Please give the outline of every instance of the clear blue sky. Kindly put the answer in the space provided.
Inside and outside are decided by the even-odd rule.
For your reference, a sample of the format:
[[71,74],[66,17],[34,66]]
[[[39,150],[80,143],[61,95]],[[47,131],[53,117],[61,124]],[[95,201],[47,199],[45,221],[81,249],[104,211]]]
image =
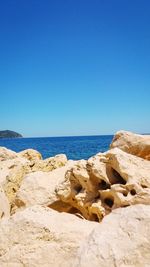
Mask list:
[[9,129],[17,131],[26,136],[44,136],[110,134],[120,129],[124,129],[137,132],[150,132],[150,0],[144,0],[18,0],[5,0],[0,2],[0,130]]

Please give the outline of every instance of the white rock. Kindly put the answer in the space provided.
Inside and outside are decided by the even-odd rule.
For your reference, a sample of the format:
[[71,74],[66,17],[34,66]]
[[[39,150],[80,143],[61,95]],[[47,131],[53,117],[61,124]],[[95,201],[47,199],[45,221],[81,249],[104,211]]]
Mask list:
[[57,206],[57,210],[61,211],[64,210],[64,206],[65,208],[66,206],[68,210],[68,205],[64,205],[64,204],[59,202],[55,192],[56,187],[62,182],[64,181],[66,171],[71,168],[74,164],[74,162],[72,161],[68,161],[68,163],[63,167],[57,169],[50,172],[44,172],[40,171],[27,174],[22,182],[22,183],[16,195],[15,201],[16,207],[21,208],[30,206],[38,204],[40,205],[49,206],[52,204],[53,208],[55,207],[55,202]]
[[49,267],[71,267],[75,258],[76,252],[84,238],[93,230],[97,223],[83,220],[71,214],[59,213],[51,209],[38,206],[33,206],[15,214],[9,220],[3,219],[0,224],[0,266],[3,267],[29,267],[42,267],[40,266]]
[[150,228],[150,206],[144,205],[136,205],[130,207],[117,209],[110,214],[106,216],[103,220],[93,231],[89,236],[82,244],[77,254],[73,267],[92,267],[90,266],[99,267],[150,267],[150,234],[149,236]]
[[113,140],[110,146],[110,148],[114,148],[117,147],[126,152],[130,154],[132,154],[141,157],[145,159],[150,160],[150,135],[142,135],[136,134],[126,131],[118,131],[114,136]]

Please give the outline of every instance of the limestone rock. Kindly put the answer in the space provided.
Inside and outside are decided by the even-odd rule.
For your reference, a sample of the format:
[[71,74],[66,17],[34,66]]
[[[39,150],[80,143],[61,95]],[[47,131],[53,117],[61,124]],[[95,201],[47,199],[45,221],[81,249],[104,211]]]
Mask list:
[[64,181],[66,171],[73,166],[74,162],[69,160],[65,167],[62,167],[54,170],[50,172],[44,172],[40,171],[27,174],[24,178],[20,187],[16,195],[15,202],[16,209],[17,208],[22,208],[38,204],[40,205],[52,207],[53,207],[54,210],[56,205],[58,211],[68,211],[68,208],[70,208],[70,205],[68,205],[60,201],[59,200],[56,195],[55,191],[56,187],[57,186]]
[[98,223],[83,220],[71,214],[59,213],[51,209],[38,206],[33,206],[15,214],[9,219],[3,219],[0,224],[0,266],[3,267],[22,267],[26,266],[39,267],[43,266],[46,267],[57,267],[61,266],[66,267],[71,267],[75,258],[76,253],[81,243],[95,227]]
[[82,244],[78,251],[73,267],[92,267],[90,266],[99,267],[142,267],[150,267],[150,234],[149,236],[150,228],[150,205],[136,205],[125,208],[119,209],[114,211],[110,214],[106,216],[103,220],[93,231]]
[[141,157],[145,159],[150,160],[150,135],[142,135],[136,134],[126,131],[120,131],[116,133],[110,146],[110,148],[114,148],[117,147],[128,153]]
[[4,147],[0,147],[0,162],[5,160],[12,159],[16,158],[17,157],[17,153]]
[[33,161],[31,165],[32,169],[32,171],[41,171],[48,172],[63,166],[67,163],[67,158],[65,154],[60,154],[58,155],[57,155],[53,157],[48,158],[44,160]]
[[6,196],[2,187],[0,185],[0,219],[6,217],[8,217],[10,214],[10,208],[8,200]]
[[[65,155],[57,155],[54,157],[50,158],[46,160],[39,160],[38,157],[38,151],[37,153],[31,150],[28,151],[32,153],[30,155],[33,157],[29,157],[28,153],[24,156],[20,153],[16,153],[14,158],[1,161],[0,164],[0,184],[3,188],[9,201],[11,207],[11,211],[15,206],[15,200],[17,192],[19,189],[26,175],[32,173],[39,171],[48,172],[49,172],[55,169],[63,166],[67,163],[67,159]],[[33,173],[32,178],[33,177],[35,177]],[[8,151],[6,149],[7,153],[8,155]],[[62,206],[68,206],[66,205],[62,204],[64,205]],[[34,160],[32,159],[35,158]],[[63,174],[63,169],[62,172]]]
[[100,221],[103,217],[114,209],[131,205],[140,204],[150,204],[150,162],[141,158],[127,153],[117,148],[114,148],[107,152],[91,158],[87,161],[83,160],[77,162],[66,174],[65,180],[62,184],[58,186],[56,192],[61,201],[69,204],[75,208],[87,219]]
[[31,161],[34,160],[41,160],[42,159],[42,155],[37,151],[33,149],[28,149],[24,150],[18,153],[18,155],[27,159]]
[[98,174],[98,170],[95,176],[94,174],[95,168],[92,173],[92,166],[85,160],[80,160],[71,169],[66,172],[65,181],[57,187],[57,188],[56,192],[61,201],[69,204],[73,207],[77,209],[86,219],[93,220],[101,220],[105,214],[105,211],[101,204],[101,202],[99,194],[99,188],[101,181],[97,174],[102,175],[103,179],[107,179],[109,178],[105,177],[106,174],[104,168],[103,163],[99,161],[99,165],[97,166],[97,170],[99,169],[99,173]]
[[14,159],[6,160],[1,162],[0,165],[0,183],[3,188],[10,203],[11,204],[14,199],[16,193],[23,179],[25,174],[30,170],[29,163],[25,158],[17,157]]

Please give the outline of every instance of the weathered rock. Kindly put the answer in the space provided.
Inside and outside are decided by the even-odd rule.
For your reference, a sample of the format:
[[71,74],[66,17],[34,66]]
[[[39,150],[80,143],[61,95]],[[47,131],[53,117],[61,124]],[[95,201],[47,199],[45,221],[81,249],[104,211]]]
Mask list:
[[[89,165],[87,161],[83,160],[80,160],[74,165],[72,169],[68,170],[66,173],[65,181],[57,187],[57,188],[56,192],[61,201],[69,204],[73,207],[77,209],[86,219],[93,220],[98,220],[100,221],[103,217],[105,213],[105,211],[101,204],[101,201],[99,195],[99,182],[101,182],[102,181],[98,177],[91,174],[91,170]],[[99,160],[99,169],[101,169],[103,162],[102,164]],[[103,169],[102,172],[103,174]]]
[[4,147],[0,147],[0,161],[8,160],[9,159],[13,159],[17,157],[17,153]]
[[31,165],[32,169],[32,171],[41,171],[48,172],[63,166],[67,163],[67,158],[65,154],[58,154],[60,155],[56,155],[56,156],[45,159],[46,160],[33,161]]
[[93,231],[89,236],[82,244],[77,253],[73,267],[92,267],[90,266],[99,267],[137,267],[146,267],[150,266],[150,234],[149,236],[150,228],[150,205],[136,205],[129,207],[115,210],[110,214],[106,216],[103,220]]
[[64,181],[66,171],[72,167],[74,163],[73,161],[68,161],[68,163],[63,167],[54,170],[50,172],[44,172],[40,171],[27,174],[22,182],[22,183],[16,195],[15,202],[15,209],[18,208],[23,208],[34,205],[38,204],[40,205],[52,207],[54,209],[55,209],[55,205],[58,211],[68,211],[69,208],[70,210],[70,205],[68,205],[60,201],[59,200],[56,195],[55,191],[57,186]]
[[4,173],[5,169],[6,171],[4,176],[3,176],[3,180],[1,184],[3,188],[11,206],[11,208],[14,204],[13,203],[17,192],[23,180],[25,175],[30,171],[30,167],[28,163],[21,158],[18,160],[13,161],[9,162],[7,161],[8,165],[9,163],[9,169],[6,168],[6,164],[5,166],[2,170],[3,175]]
[[150,162],[139,157],[131,155],[117,148],[115,148],[105,153],[95,156],[87,161],[83,160],[77,162],[72,169],[67,172],[65,180],[57,189],[57,194],[61,201],[69,204],[79,210],[86,219],[100,221],[106,214],[110,213],[113,209],[141,203],[146,204],[150,204]]
[[132,154],[148,160],[150,160],[150,135],[143,135],[135,134],[130,132],[124,131],[120,131],[116,133],[110,146],[110,148],[114,148],[117,147],[126,152],[130,154]]
[[6,217],[8,217],[10,214],[10,208],[8,200],[6,196],[2,187],[0,185],[0,219]]
[[4,190],[8,199],[10,204],[12,203],[16,194],[17,190],[18,190],[23,179],[25,174],[30,170],[29,162],[25,158],[17,157],[17,158],[9,160],[3,161],[0,164],[0,183]]
[[31,266],[33,267],[42,266],[46,267],[55,266],[71,267],[75,258],[76,253],[81,243],[95,227],[98,223],[83,220],[71,214],[59,213],[51,209],[38,206],[35,206],[28,208],[21,212],[18,212],[9,219],[3,219],[0,224],[0,266],[3,267],[18,267]]
[[25,150],[24,150],[18,153],[18,155],[27,159],[30,161],[41,160],[42,159],[42,155],[37,151],[33,149],[27,149]]
[[[46,160],[39,160],[38,157],[38,152],[34,151],[26,150],[32,153],[30,158],[27,152],[24,157],[21,153],[19,154],[15,153],[15,158],[11,159],[4,160],[0,162],[0,184],[3,188],[9,201],[11,207],[14,211],[15,204],[15,200],[17,192],[18,191],[25,176],[30,173],[38,171],[49,172],[55,169],[63,166],[67,163],[67,159],[65,155],[57,155],[54,157],[50,158]],[[30,176],[34,177],[34,174]],[[64,205],[62,206],[68,206],[66,205],[62,204]],[[35,158],[34,160],[32,159]]]

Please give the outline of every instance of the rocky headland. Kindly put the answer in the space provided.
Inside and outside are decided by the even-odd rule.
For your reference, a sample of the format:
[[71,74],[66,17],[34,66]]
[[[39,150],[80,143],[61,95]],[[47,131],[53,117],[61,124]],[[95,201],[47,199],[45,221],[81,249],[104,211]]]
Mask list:
[[8,130],[3,130],[5,131],[0,131],[0,138],[17,138],[22,137],[22,135],[16,132]]
[[119,131],[115,135],[108,151],[104,153],[99,153],[87,160],[80,160],[78,161],[68,160],[65,155],[59,155],[43,160],[41,154],[37,151],[30,149],[17,153],[0,146],[0,245],[0,267],[34,267],[38,266],[47,267],[52,266],[57,267],[61,266],[66,267],[134,267],[146,267],[150,266],[150,152],[150,135],[139,135],[124,131]]

